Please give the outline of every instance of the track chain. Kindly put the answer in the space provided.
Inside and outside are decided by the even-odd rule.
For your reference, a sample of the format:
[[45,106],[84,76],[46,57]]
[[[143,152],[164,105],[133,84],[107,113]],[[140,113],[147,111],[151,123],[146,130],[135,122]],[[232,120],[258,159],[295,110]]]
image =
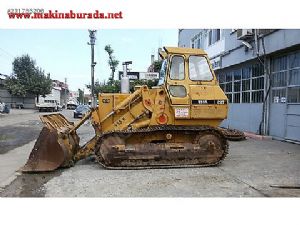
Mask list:
[[234,129],[219,128],[219,129],[223,134],[226,138],[227,139],[231,141],[242,141],[246,139],[244,132]]
[[[202,167],[215,166],[221,163],[225,158],[228,153],[229,144],[228,144],[226,136],[223,133],[219,128],[216,128],[208,126],[192,126],[166,125],[164,126],[151,126],[146,128],[142,128],[134,130],[112,131],[106,132],[101,134],[98,139],[97,143],[95,147],[95,153],[98,163],[99,163],[103,166],[110,169],[137,169],[158,168],[169,168],[192,167]],[[210,164],[200,165],[181,165],[175,166],[171,165],[163,166],[150,166],[132,167],[134,168],[128,167],[109,167],[105,165],[104,160],[100,155],[98,152],[100,148],[100,146],[103,140],[108,136],[112,134],[117,135],[118,135],[121,139],[124,134],[130,134],[137,133],[146,135],[147,133],[151,132],[155,132],[158,131],[190,131],[209,132],[214,133],[221,137],[222,142],[224,150],[224,152],[222,156],[218,162]]]

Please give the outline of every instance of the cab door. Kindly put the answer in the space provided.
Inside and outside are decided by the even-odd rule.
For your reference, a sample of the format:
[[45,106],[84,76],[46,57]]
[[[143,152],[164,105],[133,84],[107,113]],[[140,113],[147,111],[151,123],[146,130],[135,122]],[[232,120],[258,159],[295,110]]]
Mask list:
[[167,78],[167,88],[169,97],[172,105],[189,105],[190,101],[189,96],[189,86],[187,80],[186,82],[187,77],[186,72],[187,65],[185,56],[181,55],[173,55],[170,59],[169,67],[168,70],[169,72]]

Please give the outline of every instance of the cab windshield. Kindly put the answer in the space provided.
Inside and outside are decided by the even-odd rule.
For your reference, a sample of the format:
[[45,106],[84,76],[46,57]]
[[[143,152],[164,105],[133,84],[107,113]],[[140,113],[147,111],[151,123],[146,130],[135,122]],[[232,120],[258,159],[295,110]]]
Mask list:
[[161,69],[159,73],[159,77],[158,86],[163,85],[164,83],[166,73],[167,65],[167,59],[164,59],[162,63]]

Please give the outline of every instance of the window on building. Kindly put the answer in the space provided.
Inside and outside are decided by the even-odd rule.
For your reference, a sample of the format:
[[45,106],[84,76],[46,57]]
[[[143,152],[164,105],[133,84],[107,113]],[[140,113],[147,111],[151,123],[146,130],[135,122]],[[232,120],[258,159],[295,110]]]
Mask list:
[[249,91],[250,89],[250,81],[252,80],[248,79],[246,80],[242,80],[242,91],[244,92],[245,91]]
[[208,36],[208,45],[212,45],[213,44],[221,39],[221,30],[219,29],[211,29],[210,31],[209,29]]
[[225,91],[225,84],[221,83],[219,84],[221,89],[224,91]]
[[256,64],[248,65],[238,69],[232,69],[222,73],[219,77],[220,86],[221,86],[227,96],[232,96],[231,103],[259,103],[263,102],[264,98],[264,71],[262,65]]
[[209,30],[208,35],[208,44],[209,46],[212,45],[212,30]]
[[252,78],[252,90],[259,90],[264,89],[264,77],[260,77],[256,78]]
[[225,74],[221,73],[217,73],[217,78],[218,76],[219,83],[224,83],[225,81],[225,77],[226,79]]
[[273,72],[279,72],[285,70],[287,70],[288,65],[287,61],[288,57],[286,56],[281,56],[276,58],[271,61],[271,66],[272,64],[271,68]]
[[216,29],[215,33],[216,33],[215,37],[216,35],[216,41],[215,39],[216,42],[220,40],[221,36],[221,32],[220,29]]
[[242,103],[250,103],[250,92],[242,92]]
[[272,97],[272,103],[300,103],[300,51],[292,53],[278,57],[272,59],[271,61],[272,75],[271,73]]
[[284,103],[286,102],[281,100],[286,99],[286,88],[280,88],[278,89],[273,89],[272,92],[272,102],[275,103]]
[[197,40],[197,48],[201,48],[201,44],[200,39],[199,37]]
[[234,93],[233,98],[234,96],[233,103],[240,103],[240,93]]
[[204,35],[202,30],[201,32],[194,36],[191,41],[191,47],[192,45],[194,49],[195,48],[204,49],[205,45],[204,47],[204,39],[205,41]]
[[234,70],[232,74],[233,78],[233,89],[234,95],[233,93],[234,100],[233,98],[233,103],[240,103],[240,99],[241,93],[240,95],[241,87],[241,70],[239,69],[235,69],[237,70]]
[[227,83],[223,84],[225,85],[225,92],[227,93],[231,93],[232,91],[232,82]]
[[285,72],[276,72],[272,74],[271,83],[273,88],[274,87],[285,87],[287,84],[287,71],[283,71]]
[[252,91],[252,97],[251,95],[252,99],[252,103],[259,103],[263,102],[264,98],[263,100],[264,96],[264,91],[262,90],[258,91]]
[[290,85],[300,85],[300,69],[292,69],[290,72],[289,86]]
[[300,66],[300,52],[296,52],[296,53],[290,55],[288,61],[289,59],[289,67],[292,68],[299,68]]
[[232,94],[226,94],[226,95],[228,99],[229,103],[232,103]]
[[300,103],[300,87],[291,87],[289,88],[288,89],[288,103]]
[[242,79],[250,79],[251,78],[252,68],[251,66],[247,66],[243,68],[242,69]]

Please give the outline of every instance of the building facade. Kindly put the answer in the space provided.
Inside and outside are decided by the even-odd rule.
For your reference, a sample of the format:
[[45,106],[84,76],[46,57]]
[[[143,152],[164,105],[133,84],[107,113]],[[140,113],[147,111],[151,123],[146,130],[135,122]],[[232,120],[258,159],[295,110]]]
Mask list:
[[271,135],[274,139],[300,141],[300,34],[300,30],[292,29],[269,30],[263,29],[197,29],[189,30],[183,29],[179,31],[178,47],[203,48],[208,54],[212,61],[212,65],[218,78],[221,87],[227,95],[229,102],[229,112],[227,120],[223,122],[222,126],[253,132],[259,134]]
[[[34,109],[36,108],[36,104],[37,100],[36,96],[28,93],[25,97],[14,96],[9,93],[4,84],[5,80],[8,76],[6,75],[0,74],[0,100],[4,102],[12,108],[17,108]],[[46,100],[55,100],[61,105],[66,104],[67,100],[68,102],[69,94],[68,85],[64,83],[57,80],[53,80],[52,83],[52,88],[51,93],[45,96],[46,97],[39,96],[39,103],[43,103]]]

